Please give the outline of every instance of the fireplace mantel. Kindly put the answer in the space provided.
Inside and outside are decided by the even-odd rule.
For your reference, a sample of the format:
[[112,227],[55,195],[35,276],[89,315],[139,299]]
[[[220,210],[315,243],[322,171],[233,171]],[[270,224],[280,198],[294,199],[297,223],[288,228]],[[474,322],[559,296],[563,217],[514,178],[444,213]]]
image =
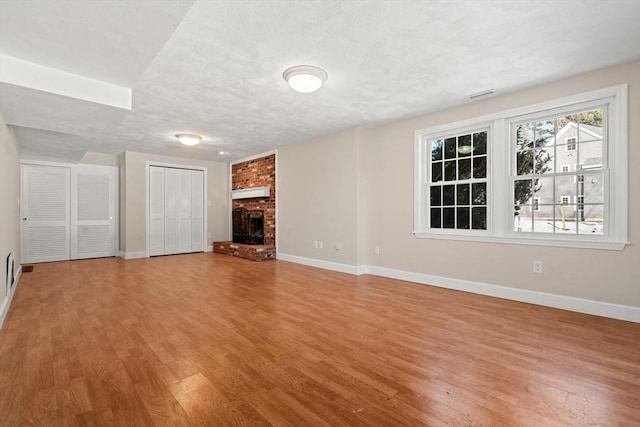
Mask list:
[[264,187],[256,187],[244,189],[234,190],[231,191],[231,198],[234,199],[262,198],[268,198],[270,195],[270,186]]

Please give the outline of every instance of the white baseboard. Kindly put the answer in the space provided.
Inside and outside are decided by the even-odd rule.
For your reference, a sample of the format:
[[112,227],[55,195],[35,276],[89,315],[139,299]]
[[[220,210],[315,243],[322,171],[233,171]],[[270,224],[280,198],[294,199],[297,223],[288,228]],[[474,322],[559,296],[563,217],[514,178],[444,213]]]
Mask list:
[[640,307],[629,306],[596,301],[541,292],[470,281],[423,274],[367,265],[367,273],[379,276],[450,289],[495,297],[583,313],[640,323]]
[[146,252],[143,251],[139,252],[128,252],[120,251],[119,249],[117,256],[126,260],[141,258],[145,258],[147,257]]
[[358,271],[360,267],[344,264],[321,260],[280,253],[277,252],[276,259],[314,267],[326,269],[334,271],[356,275],[363,274]]
[[368,274],[427,285],[484,295],[571,311],[640,323],[640,307],[616,304],[585,299],[510,287],[431,275],[368,265],[360,266],[353,266],[291,255],[277,253],[277,259],[356,275]]
[[213,247],[214,246],[210,245],[206,248],[205,252],[213,252]]
[[8,294],[4,300],[0,309],[0,330],[8,313],[13,297],[18,286],[19,282],[22,272],[22,266],[19,266],[16,272],[14,284],[10,289]]

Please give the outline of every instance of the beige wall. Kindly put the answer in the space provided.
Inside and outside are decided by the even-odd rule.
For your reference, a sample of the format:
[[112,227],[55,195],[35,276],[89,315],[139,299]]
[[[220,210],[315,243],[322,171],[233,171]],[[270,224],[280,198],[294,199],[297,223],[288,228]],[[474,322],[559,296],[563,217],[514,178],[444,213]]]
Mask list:
[[229,178],[228,165],[225,163],[179,158],[127,151],[120,160],[121,168],[121,232],[120,249],[127,254],[142,252],[146,251],[146,166],[149,161],[178,165],[207,167],[207,199],[210,204],[207,208],[207,231],[212,237],[206,239],[207,245],[211,245],[214,240],[229,240],[229,205],[230,201],[228,180]]
[[[640,168],[632,166],[640,164],[640,61],[579,76],[534,88],[399,122],[368,131],[366,137],[365,163],[368,167],[370,182],[367,188],[367,234],[372,244],[367,249],[367,263],[371,265],[446,277],[627,305],[640,306],[640,201]],[[629,82],[629,240],[633,243],[622,251],[565,248],[420,239],[411,236],[413,224],[413,171],[415,130],[465,119],[610,86]],[[544,264],[544,275],[532,275],[532,260],[541,260]],[[381,246],[381,255],[373,255],[372,245]]]
[[[359,132],[355,129],[315,139],[302,144],[290,145],[280,148],[277,155],[277,172],[278,194],[277,217],[277,249],[279,253],[335,262],[344,264],[355,265],[357,260],[357,157]],[[313,240],[323,242],[323,249],[313,247]],[[334,243],[342,243],[342,251],[335,250]]]
[[[354,130],[279,149],[278,172],[282,198],[278,205],[279,251],[287,254],[357,265],[368,265],[587,299],[640,307],[640,167],[640,92],[640,62],[634,62],[501,96],[359,132]],[[597,250],[440,240],[414,238],[413,233],[414,134],[416,130],[457,121],[610,86],[629,83],[629,240],[633,243],[621,251]],[[348,246],[340,258],[326,242],[340,238],[357,245],[357,249]],[[531,274],[533,259],[544,261],[544,275]],[[311,249],[311,240],[326,239],[324,252]],[[351,234],[350,229],[365,229],[360,235]],[[373,249],[377,244],[382,252],[376,256]]]
[[0,184],[2,199],[0,206],[0,294],[0,323],[8,300],[6,288],[6,258],[10,251],[14,253],[16,269],[20,264],[20,224],[19,199],[20,183],[19,150],[16,138],[12,131],[8,128],[0,112]]

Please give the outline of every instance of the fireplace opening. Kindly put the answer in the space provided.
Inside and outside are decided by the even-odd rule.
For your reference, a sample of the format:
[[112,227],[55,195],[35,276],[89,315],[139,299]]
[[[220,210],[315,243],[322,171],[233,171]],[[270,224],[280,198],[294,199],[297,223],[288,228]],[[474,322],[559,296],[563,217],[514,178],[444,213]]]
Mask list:
[[232,210],[232,218],[233,226],[232,230],[233,238],[233,242],[237,243],[253,245],[264,245],[264,214],[262,210],[249,210],[243,207],[239,207]]

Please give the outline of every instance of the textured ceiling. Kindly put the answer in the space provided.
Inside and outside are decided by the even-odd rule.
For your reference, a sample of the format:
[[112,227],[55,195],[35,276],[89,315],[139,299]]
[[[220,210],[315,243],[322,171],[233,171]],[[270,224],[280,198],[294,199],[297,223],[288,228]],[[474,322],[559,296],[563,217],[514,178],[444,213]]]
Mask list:
[[[228,161],[354,126],[368,127],[465,103],[465,95],[491,88],[501,94],[599,68],[640,58],[640,2],[575,0],[555,1],[203,1],[190,2],[110,1],[0,1],[0,53],[77,74],[133,88],[133,111],[116,111],[106,121],[93,114],[97,129],[83,133],[91,118],[83,101],[70,101],[71,119],[44,111],[57,107],[62,100],[38,101],[38,117],[23,117],[34,108],[14,94],[11,103],[4,101],[5,90],[14,93],[28,89],[0,85],[0,107],[9,124],[38,129],[44,132],[17,132],[24,154],[52,153],[46,131],[57,132],[50,138],[76,158],[81,145],[90,151],[113,153],[130,150],[186,157]],[[330,75],[323,89],[311,94],[298,94],[289,89],[280,75],[287,67],[301,63],[321,66]],[[173,135],[187,131],[204,135],[203,143],[194,147],[181,147]],[[59,144],[65,134],[82,136],[75,151],[72,143]],[[230,152],[225,156],[217,155],[219,149]]]

